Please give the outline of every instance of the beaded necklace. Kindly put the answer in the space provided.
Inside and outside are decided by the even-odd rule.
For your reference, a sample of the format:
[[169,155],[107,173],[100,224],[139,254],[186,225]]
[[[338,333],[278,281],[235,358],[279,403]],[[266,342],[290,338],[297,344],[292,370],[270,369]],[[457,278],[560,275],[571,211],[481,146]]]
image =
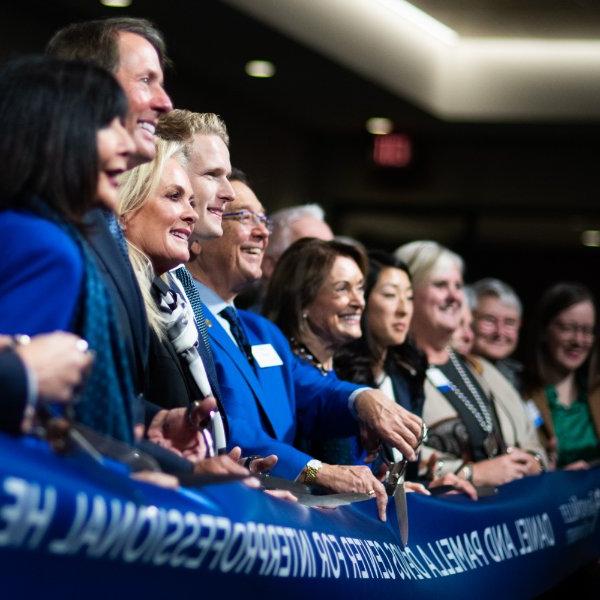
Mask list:
[[310,351],[305,344],[293,337],[290,338],[290,342],[292,350],[296,355],[305,360],[318,369],[323,376],[327,376],[331,369],[327,369]]
[[458,373],[462,381],[476,402],[477,407],[473,404],[466,394],[457,386],[451,382],[452,390],[458,397],[475,418],[482,429],[489,435],[493,429],[493,423],[491,414],[484,400],[479,393],[477,389],[472,383],[470,379],[466,374],[460,361],[451,349],[449,353],[450,360]]

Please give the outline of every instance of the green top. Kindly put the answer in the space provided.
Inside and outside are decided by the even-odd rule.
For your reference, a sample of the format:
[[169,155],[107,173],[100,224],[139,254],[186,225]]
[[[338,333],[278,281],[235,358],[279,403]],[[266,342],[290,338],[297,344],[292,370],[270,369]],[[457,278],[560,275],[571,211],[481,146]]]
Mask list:
[[600,444],[591,418],[587,401],[587,391],[581,391],[573,404],[569,408],[558,402],[558,396],[554,386],[546,386],[545,393],[548,400],[555,432],[558,442],[558,466],[561,467],[577,460],[590,460],[600,457]]

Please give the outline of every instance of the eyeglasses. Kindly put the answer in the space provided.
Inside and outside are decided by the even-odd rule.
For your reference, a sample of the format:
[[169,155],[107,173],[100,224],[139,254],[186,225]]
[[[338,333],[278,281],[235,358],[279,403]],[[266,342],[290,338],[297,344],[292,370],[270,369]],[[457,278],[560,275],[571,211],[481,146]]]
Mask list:
[[501,326],[508,330],[514,331],[519,329],[520,321],[517,319],[509,317],[500,319],[493,315],[485,314],[478,315],[476,312],[474,315],[474,319],[481,329],[490,330],[497,328]]
[[581,333],[583,337],[588,338],[592,338],[595,336],[595,332],[594,328],[589,326],[583,325],[579,325],[575,323],[566,323],[557,320],[553,322],[553,323],[561,334],[565,335],[574,336],[578,333]]
[[256,226],[263,225],[270,234],[273,228],[270,218],[263,214],[258,214],[252,211],[243,208],[242,210],[234,212],[224,213],[222,216],[223,219],[235,220],[244,226]]

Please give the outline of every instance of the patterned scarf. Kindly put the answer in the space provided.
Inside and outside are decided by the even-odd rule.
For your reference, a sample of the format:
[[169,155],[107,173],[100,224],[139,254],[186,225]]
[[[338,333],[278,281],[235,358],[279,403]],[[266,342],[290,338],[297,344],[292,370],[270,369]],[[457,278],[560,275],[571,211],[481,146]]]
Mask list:
[[133,426],[136,400],[124,343],[118,330],[114,310],[106,287],[87,242],[77,229],[60,218],[42,202],[37,201],[34,209],[43,217],[55,222],[73,239],[80,249],[84,268],[84,278],[73,329],[87,341],[90,349],[95,355],[91,370],[74,406],[75,415],[78,421],[100,433],[128,443],[133,443]]

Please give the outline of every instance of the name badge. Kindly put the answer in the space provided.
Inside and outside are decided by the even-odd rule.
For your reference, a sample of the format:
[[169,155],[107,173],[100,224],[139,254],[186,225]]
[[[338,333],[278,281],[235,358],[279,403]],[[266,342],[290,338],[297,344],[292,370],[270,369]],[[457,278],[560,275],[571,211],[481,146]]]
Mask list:
[[452,385],[448,379],[441,370],[436,367],[431,367],[427,369],[426,376],[430,383],[436,387],[440,392],[444,393],[452,390]]
[[252,354],[258,366],[262,368],[280,366],[283,364],[282,360],[271,344],[260,344],[251,346]]
[[525,402],[525,410],[529,419],[533,423],[536,428],[542,427],[544,420],[537,406],[533,400],[530,399]]

